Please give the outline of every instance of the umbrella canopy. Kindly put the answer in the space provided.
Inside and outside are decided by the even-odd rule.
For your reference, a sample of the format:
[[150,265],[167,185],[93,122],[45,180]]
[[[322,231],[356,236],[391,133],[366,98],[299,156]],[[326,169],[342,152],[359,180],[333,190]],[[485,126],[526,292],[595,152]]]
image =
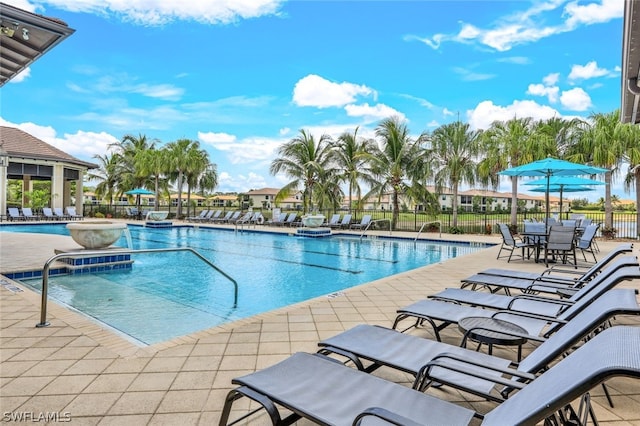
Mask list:
[[[606,183],[601,181],[575,176],[551,176],[549,179],[550,186],[567,186],[565,185],[574,186],[602,185]],[[534,186],[542,185],[546,186],[547,182],[546,178],[542,179],[539,179],[523,183],[523,185],[536,185]],[[539,191],[535,190],[538,192],[542,192],[544,191]]]
[[539,185],[533,188],[529,189],[529,191],[536,192],[559,192],[560,201],[559,204],[560,214],[562,214],[563,198],[563,192],[583,192],[590,191],[594,190],[594,188],[582,185],[553,185],[553,184],[549,186],[549,190],[545,185]]
[[545,178],[546,188],[545,194],[546,214],[547,220],[549,217],[549,197],[550,181],[551,177],[558,176],[593,175],[604,173],[608,171],[607,169],[571,162],[564,160],[549,157],[545,159],[536,161],[501,171],[499,174],[509,176],[540,176]]
[[132,190],[130,190],[125,192],[125,194],[130,195],[154,195],[154,192],[146,189],[144,188],[136,188]]

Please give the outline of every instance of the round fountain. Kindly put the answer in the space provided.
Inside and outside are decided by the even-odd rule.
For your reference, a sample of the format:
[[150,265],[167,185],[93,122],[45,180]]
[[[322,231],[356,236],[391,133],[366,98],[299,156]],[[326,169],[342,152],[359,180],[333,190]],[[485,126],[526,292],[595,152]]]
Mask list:
[[72,238],[79,245],[86,249],[102,249],[110,246],[120,238],[125,228],[127,228],[127,224],[123,222],[99,221],[82,221],[84,222],[68,223],[66,226],[69,231]]
[[322,237],[331,235],[331,228],[321,227],[325,220],[325,216],[321,214],[307,214],[302,216],[301,222],[303,227],[296,230],[296,234],[299,236],[310,237]]

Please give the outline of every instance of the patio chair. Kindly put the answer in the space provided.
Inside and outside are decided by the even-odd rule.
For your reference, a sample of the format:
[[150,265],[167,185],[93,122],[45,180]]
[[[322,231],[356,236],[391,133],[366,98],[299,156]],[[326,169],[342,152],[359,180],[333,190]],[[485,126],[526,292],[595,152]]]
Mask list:
[[275,216],[271,219],[266,221],[265,223],[266,225],[277,226],[282,226],[288,215],[287,213],[282,212]]
[[[631,252],[634,244],[626,243],[620,245],[615,248],[599,261],[587,268],[582,267],[578,270],[560,265],[555,265],[545,270],[541,273],[536,273],[514,270],[495,268],[489,268],[462,280],[461,288],[469,287],[473,290],[480,288],[486,288],[493,293],[502,290],[509,296],[511,290],[520,290],[524,292],[540,292],[555,293],[558,289],[557,285],[564,285],[578,288],[598,275],[604,268],[621,255]],[[625,256],[623,261],[618,263],[618,266],[632,266],[638,263],[634,256]],[[544,283],[553,283],[554,287],[545,287]]]
[[[640,346],[640,327],[616,326],[602,332],[525,386],[514,395],[483,415],[467,408],[342,365],[321,355],[299,352],[272,366],[232,380],[238,387],[230,391],[226,398],[219,424],[229,425],[229,417],[235,401],[245,397],[257,402],[268,414],[272,424],[290,424],[303,417],[315,423],[326,425],[351,424],[442,425],[468,425],[474,417],[481,417],[482,425],[533,424],[568,413],[579,421],[582,414],[569,407],[571,403],[610,377],[621,376],[640,378],[640,352],[629,353],[629,348]],[[261,411],[247,405],[249,413],[242,412],[242,419]],[[284,407],[290,414],[284,419],[277,406]],[[592,413],[591,406],[583,405],[588,413]],[[586,405],[589,398],[581,398]],[[449,366],[443,361],[443,369]]]
[[573,258],[573,265],[577,266],[577,262],[575,242],[575,227],[565,226],[552,226],[549,231],[548,237],[544,246],[544,257],[545,265],[548,266],[550,256],[560,259],[563,263],[567,263],[572,256]]
[[253,214],[252,212],[248,212],[246,213],[242,216],[240,216],[241,212],[239,211],[238,210],[237,215],[234,213],[231,218],[227,221],[227,223],[232,224],[240,223],[244,223],[249,221]]
[[334,227],[339,224],[341,215],[339,214],[333,214],[330,219],[325,225],[325,226]]
[[597,262],[596,255],[595,256],[596,249],[594,245],[595,236],[596,236],[599,226],[598,224],[593,224],[585,227],[583,232],[576,244],[576,249],[579,249],[581,252],[586,263],[587,260],[586,253],[589,253],[593,256],[594,262]]
[[209,212],[209,210],[202,210],[200,214],[196,216],[187,217],[186,220],[190,222],[193,221],[197,221],[205,218]]
[[[358,369],[369,373],[383,367],[411,374],[415,378],[413,388],[422,391],[431,386],[433,381],[441,385],[445,384],[497,402],[503,401],[514,388],[510,387],[498,391],[497,385],[505,385],[504,381],[506,368],[517,369],[516,380],[524,383],[530,381],[531,376],[539,373],[548,367],[550,363],[573,349],[575,345],[608,322],[615,316],[624,315],[640,315],[640,307],[636,299],[635,291],[631,289],[614,289],[607,292],[588,306],[547,339],[542,339],[537,336],[525,336],[530,339],[542,342],[523,360],[517,364],[507,359],[489,355],[413,335],[401,333],[385,327],[369,325],[360,325],[319,342],[319,353],[348,359]],[[464,367],[462,374],[455,372],[438,370],[436,366],[440,355],[445,354],[454,357]],[[483,375],[481,380],[475,375]]]
[[78,214],[77,215],[76,208],[72,206],[68,206],[67,208],[66,206],[66,213],[69,219],[70,218],[72,220],[82,220],[83,218],[83,216]]
[[18,208],[13,207],[9,207],[7,210],[8,216],[8,220],[22,220],[22,221],[26,220],[26,219],[23,214],[22,215]]
[[363,216],[360,222],[361,223],[355,223],[350,225],[351,230],[352,229],[365,229],[371,222],[372,216],[368,214]]
[[231,220],[231,218],[235,212],[231,211],[228,211],[223,217],[213,221],[216,223],[227,223],[230,218]]
[[67,215],[64,213],[62,208],[53,208],[54,215],[59,219],[64,220],[65,220],[69,219],[68,215]]
[[[536,247],[533,243],[519,239],[516,239],[507,225],[499,223],[498,226],[502,236],[502,243],[498,254],[496,259],[507,257],[509,263],[511,260],[513,255],[516,250],[521,250],[520,258],[524,259],[525,255],[525,249],[527,250],[527,254],[529,257],[529,250]],[[509,256],[501,256],[502,250],[509,252]]]
[[552,289],[567,290],[574,290],[572,296],[565,300],[573,303],[583,297],[587,297],[590,292],[600,285],[607,285],[607,280],[620,270],[627,268],[636,269],[640,275],[640,266],[635,256],[623,256],[612,263],[599,274],[591,280],[579,287],[549,282],[536,284],[531,286],[531,292],[514,296],[506,295],[500,295],[493,293],[482,292],[458,288],[447,288],[428,297],[434,299],[450,301],[495,309],[510,309],[514,303],[519,304],[518,300],[525,301],[530,300],[543,303],[553,303],[559,299],[557,297],[529,294],[534,291],[544,291],[545,287]]
[[42,210],[43,218],[49,220],[55,220],[56,218],[54,214],[52,209],[48,207],[44,207]]
[[335,225],[331,225],[331,228],[347,228],[351,225],[352,215],[350,214],[345,214],[340,222]]
[[283,224],[283,226],[288,226],[290,227],[295,226],[299,226],[300,222],[296,222],[297,216],[298,216],[297,213],[293,212],[294,213],[290,213],[286,219]]
[[25,207],[23,208],[22,209],[22,215],[24,216],[25,220],[32,220],[37,221],[35,220],[40,220],[40,216],[34,214],[31,208]]
[[[457,289],[448,289],[440,293],[454,296],[450,298],[430,298],[424,299],[397,310],[397,315],[392,328],[397,330],[402,321],[409,319],[414,322],[402,331],[429,323],[437,340],[441,340],[440,331],[452,324],[457,324],[461,319],[471,317],[487,317],[498,318],[515,324],[526,330],[528,335],[539,335],[544,331],[543,336],[548,336],[601,295],[624,280],[640,278],[640,268],[636,266],[627,266],[616,270],[610,274],[601,274],[581,288],[568,299],[550,298],[525,294],[512,297],[480,292],[467,291],[469,300],[473,299],[472,294],[479,298],[468,305],[458,299],[463,295],[446,293]],[[493,303],[489,303],[487,296],[494,297]]]

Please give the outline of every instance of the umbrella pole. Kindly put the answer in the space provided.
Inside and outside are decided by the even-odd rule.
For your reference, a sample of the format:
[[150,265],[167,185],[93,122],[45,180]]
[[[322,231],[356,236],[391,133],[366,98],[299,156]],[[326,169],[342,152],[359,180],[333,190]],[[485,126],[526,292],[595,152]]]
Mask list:
[[561,222],[562,220],[562,215],[563,209],[562,211],[563,203],[563,189],[564,185],[560,185],[560,215],[559,217]]
[[548,226],[549,222],[550,214],[550,202],[549,198],[550,186],[550,173],[547,173],[546,177],[547,181],[547,185],[545,194],[546,198],[545,200],[546,204],[545,208],[546,210],[546,217],[545,226]]

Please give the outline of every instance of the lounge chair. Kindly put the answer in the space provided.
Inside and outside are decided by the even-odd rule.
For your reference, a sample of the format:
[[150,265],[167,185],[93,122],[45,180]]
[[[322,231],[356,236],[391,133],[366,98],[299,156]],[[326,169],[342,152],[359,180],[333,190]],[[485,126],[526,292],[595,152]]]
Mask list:
[[186,220],[190,222],[192,221],[196,221],[201,220],[205,218],[209,212],[209,210],[202,210],[200,214],[196,216],[187,217]]
[[331,228],[347,228],[351,225],[352,215],[350,214],[345,214],[340,222],[335,225],[331,225]]
[[25,207],[23,208],[22,209],[22,213],[26,221],[27,220],[32,220],[37,221],[35,220],[40,220],[40,216],[36,215],[34,215],[32,209],[30,208]]
[[19,220],[23,221],[27,219],[20,212],[18,208],[13,207],[9,207],[7,210],[8,214],[8,220]]
[[48,220],[55,220],[56,218],[54,214],[52,209],[47,207],[44,207],[42,210],[43,217]]
[[[209,222],[214,220],[214,216],[217,212],[214,210],[206,210],[204,216],[201,215],[196,217],[191,220],[194,222]],[[218,211],[218,215],[219,213],[221,211]]]
[[[480,272],[462,280],[461,288],[469,287],[473,290],[483,287],[487,288],[492,292],[503,290],[508,296],[511,290],[519,290],[525,292],[542,292],[555,293],[560,286],[575,287],[580,287],[595,277],[618,256],[632,251],[633,244],[622,244],[612,251],[599,262],[584,270],[577,271],[570,268],[555,266],[547,269],[540,274],[514,270],[491,268]],[[619,265],[632,265],[638,262],[633,256],[625,256],[625,261]],[[544,283],[550,283],[553,285],[545,288]]]
[[70,207],[66,207],[66,213],[69,219],[70,218],[72,220],[82,220],[84,216],[77,214],[76,209],[75,207],[69,206]]
[[[354,424],[359,426],[363,420],[367,424],[424,425],[468,425],[474,417],[482,417],[482,425],[533,424],[557,415],[557,411],[567,412],[567,406],[594,387],[611,377],[623,376],[640,378],[640,352],[628,349],[640,347],[640,327],[616,326],[605,330],[493,409],[483,415],[469,409],[357,370],[349,368],[320,355],[299,352],[272,366],[232,380],[238,387],[230,391],[225,402],[219,424],[227,425],[234,402],[245,396],[255,401],[265,409],[273,424],[290,424],[302,417],[322,425]],[[291,414],[283,419],[277,406],[285,407]],[[259,411],[251,407],[241,412],[245,417]]]
[[[515,368],[525,379],[546,369],[550,363],[572,349],[574,345],[611,320],[614,316],[625,315],[640,315],[640,307],[636,299],[635,291],[631,289],[615,289],[608,291],[569,321],[565,325],[535,348],[524,360],[517,365],[508,360],[493,356],[408,334],[400,333],[394,330],[378,326],[360,325],[337,335],[319,342],[320,354],[345,357],[362,371],[371,372],[381,367],[385,367],[412,374],[415,379],[413,388],[423,391],[435,381],[440,384],[447,384],[493,401],[502,401],[513,388],[503,389],[497,393],[496,384],[505,385],[504,377],[505,367]],[[430,364],[444,353],[456,358],[464,368],[465,374],[439,370],[436,363]],[[481,379],[468,374],[470,371],[485,378]],[[527,336],[528,339],[541,340],[538,336]]]
[[237,211],[239,212],[234,213],[231,218],[226,222],[230,224],[241,223],[243,223],[249,221],[252,216],[252,212],[248,212],[246,213],[242,216],[240,216],[241,212]]
[[223,217],[218,219],[213,222],[218,223],[227,223],[230,218],[231,220],[231,218],[235,212],[231,211],[228,211]]
[[64,213],[62,208],[53,208],[54,215],[55,215],[58,219],[65,220],[69,219],[68,215],[64,214]]
[[[525,255],[525,248],[527,251],[527,256],[530,257],[530,250],[536,248],[535,244],[530,241],[525,241],[521,239],[517,239],[511,232],[508,226],[500,223],[498,226],[502,236],[502,243],[497,258],[498,259],[507,257],[507,261],[510,262],[514,254],[517,250],[521,250],[521,254],[520,256],[524,261]],[[500,256],[503,251],[507,251],[509,255]]]
[[368,214],[363,216],[360,222],[361,223],[355,223],[350,225],[350,229],[359,229],[361,230],[367,228],[367,227],[370,223],[372,218],[372,216]]
[[294,213],[290,213],[285,221],[284,220],[283,226],[287,226],[292,227],[296,224],[297,215],[298,217],[297,213],[293,212]]
[[[534,305],[537,303],[554,303],[558,301],[558,298],[549,296],[536,296],[529,294],[524,294],[513,296],[490,293],[457,288],[447,288],[429,297],[435,299],[451,301],[458,303],[463,303],[495,309],[510,309],[514,304],[518,304],[522,300],[526,305],[530,300],[535,301]],[[542,289],[547,286],[553,289],[563,290],[571,290],[571,296],[567,301],[573,303],[583,297],[588,296],[588,293],[600,285],[604,285],[608,282],[607,279],[614,275],[617,271],[626,268],[637,269],[640,274],[638,259],[634,256],[623,256],[612,263],[593,279],[580,287],[568,287],[564,284],[543,283],[534,285],[531,290]]]
[[267,221],[265,225],[278,226],[282,226],[287,217],[287,213],[281,213],[272,219]]
[[[413,320],[413,324],[402,331],[428,323],[432,328],[436,339],[440,341],[440,331],[450,325],[458,323],[461,319],[471,317],[490,317],[509,321],[525,329],[529,335],[540,335],[545,328],[543,336],[548,336],[605,292],[624,280],[640,278],[640,268],[634,265],[616,269],[612,274],[602,273],[573,294],[569,299],[547,298],[525,294],[513,297],[470,291],[466,292],[479,296],[477,301],[468,302],[476,306],[467,306],[464,301],[457,301],[454,294],[449,294],[444,291],[438,294],[453,296],[446,299],[444,297],[424,299],[396,311],[397,315],[392,328],[397,329],[401,322],[408,319]],[[493,296],[492,304],[484,297]],[[485,306],[487,309],[477,306]]]
[[333,227],[339,224],[341,215],[339,214],[333,214],[328,222],[325,224],[323,225],[326,226]]
[[217,210],[211,215],[207,214],[207,218],[201,221],[206,222],[213,222],[217,221],[220,217],[222,213],[222,211],[221,210]]

